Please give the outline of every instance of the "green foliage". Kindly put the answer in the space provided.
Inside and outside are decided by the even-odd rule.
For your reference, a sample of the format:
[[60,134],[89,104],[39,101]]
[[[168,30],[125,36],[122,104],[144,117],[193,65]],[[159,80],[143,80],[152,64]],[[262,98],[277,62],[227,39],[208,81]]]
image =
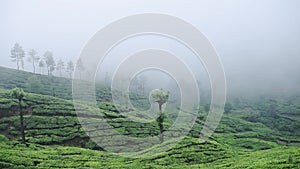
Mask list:
[[[50,76],[35,74],[23,71],[19,71],[12,69],[0,67],[0,88],[5,89],[12,89],[16,87],[21,88],[26,92],[52,96],[52,85],[55,90],[55,96],[59,98],[71,100],[72,98],[72,79],[70,79],[59,77],[53,77],[53,81]],[[111,96],[110,91],[108,88],[98,84],[96,84],[96,97],[97,101],[102,101],[107,102],[111,101]]]
[[169,92],[165,92],[165,91],[161,89],[158,89],[154,91],[151,93],[151,96],[154,102],[156,102],[161,105],[167,102],[169,97]]
[[253,152],[243,152],[237,153],[238,151],[234,150],[232,151],[227,147],[212,141],[200,144],[197,139],[187,138],[183,140],[171,150],[163,153],[158,156],[144,159],[133,159],[125,158],[108,153],[104,151],[98,151],[72,147],[54,146],[41,146],[36,144],[32,144],[28,147],[10,142],[2,136],[0,135],[1,142],[0,143],[0,167],[3,168],[146,168],[219,168],[291,168],[298,168],[300,161],[300,150],[290,147],[279,147],[267,150],[261,150]]
[[15,88],[10,91],[10,95],[14,98],[20,100],[18,101],[22,101],[25,95],[25,91],[24,93],[23,89],[17,88]]
[[[71,83],[68,79],[60,78],[54,78],[59,98],[47,96],[49,91],[45,86],[49,79],[44,76],[37,75],[41,83],[41,89],[34,88],[30,89],[26,84],[29,73],[21,72],[17,73],[3,68],[6,73],[0,72],[0,87],[9,89],[24,86],[24,90],[39,94],[26,93],[26,97],[22,96],[24,104],[24,115],[25,133],[29,147],[20,144],[19,117],[15,110],[18,105],[17,97],[24,94],[12,94],[7,90],[0,89],[0,168],[299,168],[300,160],[300,125],[300,97],[274,98],[265,98],[254,100],[247,100],[239,99],[238,101],[230,102],[230,106],[225,106],[225,112],[214,134],[206,141],[200,143],[198,138],[206,119],[208,106],[201,107],[198,118],[189,134],[171,149],[156,156],[143,159],[131,159],[117,156],[103,150],[86,135],[99,130],[99,118],[104,119],[120,133],[128,136],[144,138],[159,135],[160,131],[158,123],[155,119],[147,123],[140,123],[126,119],[126,112],[134,111],[138,114],[137,110],[122,107],[120,113],[110,101],[109,88],[96,87],[97,98],[100,112],[91,112],[90,116],[81,118],[81,122],[89,122],[90,128],[86,130],[82,128],[71,100],[64,100],[71,98],[69,88]],[[174,120],[170,119],[169,112],[164,112],[163,124],[166,130],[172,126]],[[176,140],[171,139],[150,148],[152,150],[158,149]],[[163,99],[158,97],[157,101],[167,99],[165,94]],[[110,142],[109,132],[107,137],[103,138]],[[120,140],[120,145],[125,141]],[[126,145],[121,148],[126,149]],[[146,150],[140,153],[148,152]]]
[[39,78],[39,76],[32,76],[29,78],[28,79],[25,85],[26,85],[26,88],[31,92],[38,91],[40,90],[42,86],[41,82]]
[[231,103],[226,103],[224,109],[224,113],[230,113],[232,111],[233,107]]

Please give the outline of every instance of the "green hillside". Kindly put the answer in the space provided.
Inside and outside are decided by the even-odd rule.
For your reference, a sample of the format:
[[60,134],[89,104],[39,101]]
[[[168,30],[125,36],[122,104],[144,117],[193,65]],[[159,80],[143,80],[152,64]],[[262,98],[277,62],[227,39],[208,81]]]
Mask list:
[[[107,152],[97,145],[87,136],[86,132],[90,132],[83,129],[78,120],[71,98],[71,81],[64,78],[54,78],[55,90],[58,91],[56,97],[51,96],[53,90],[48,88],[51,80],[48,76],[40,75],[34,75],[30,73],[4,68],[0,68],[0,122],[0,168],[300,168],[300,96],[290,96],[285,98],[269,96],[252,100],[237,100],[231,101],[230,106],[224,115],[216,131],[210,139],[203,143],[199,143],[199,135],[207,113],[207,107],[201,107],[196,123],[188,135],[173,148],[156,156],[147,158],[126,158]],[[100,110],[107,122],[115,128],[121,134],[137,137],[145,137],[158,135],[159,129],[157,122],[145,123],[131,122],[118,112],[110,100],[109,89],[100,86],[96,91]],[[17,109],[17,101],[9,95],[9,90],[15,86],[23,88],[27,92],[24,101],[24,117],[26,138],[28,146],[21,144],[20,121]],[[32,77],[39,77],[40,87],[29,88],[28,81]],[[168,119],[164,122],[166,127],[170,127],[173,121]],[[97,120],[97,116],[92,116],[88,119]],[[124,112],[133,111],[124,108]]]
[[[11,89],[17,87],[24,89],[25,92],[35,93],[38,94],[54,96],[59,98],[71,100],[72,98],[72,80],[70,79],[59,77],[53,77],[45,75],[37,74],[29,73],[31,72],[20,71],[13,69],[2,67],[0,67],[0,88],[7,89]],[[109,89],[101,85],[97,84],[96,87],[97,101],[110,101],[111,99]]]

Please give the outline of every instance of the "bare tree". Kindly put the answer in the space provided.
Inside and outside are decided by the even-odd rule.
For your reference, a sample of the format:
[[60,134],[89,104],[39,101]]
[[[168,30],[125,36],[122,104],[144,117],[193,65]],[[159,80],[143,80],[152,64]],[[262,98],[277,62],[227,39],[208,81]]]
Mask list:
[[35,75],[36,71],[35,62],[38,62],[40,58],[41,57],[37,56],[37,52],[33,49],[31,49],[28,53],[29,57],[28,58],[28,62],[31,62],[33,67],[33,72]]
[[18,71],[20,69],[20,65],[23,70],[24,66],[24,63],[23,58],[25,57],[25,53],[21,46],[20,46],[17,42],[11,50],[11,54],[10,58],[11,57],[13,62],[16,62]]

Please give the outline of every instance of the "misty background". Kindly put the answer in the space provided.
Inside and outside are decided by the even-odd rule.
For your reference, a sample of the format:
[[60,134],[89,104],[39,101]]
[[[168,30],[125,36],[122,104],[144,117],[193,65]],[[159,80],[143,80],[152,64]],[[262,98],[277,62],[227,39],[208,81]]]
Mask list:
[[[75,1],[69,0],[60,1],[56,0],[30,0],[26,1],[6,0],[0,2],[0,19],[1,23],[0,30],[0,66],[16,68],[15,63],[11,62],[10,50],[17,41],[27,53],[31,49],[35,49],[41,57],[48,50],[52,52],[56,60],[61,59],[66,62],[70,60],[76,61],[80,54],[81,50],[90,38],[99,30],[108,24],[123,17],[141,13],[161,13],[176,16],[194,25],[211,41],[219,55],[224,67],[225,73],[227,79],[228,95],[256,93],[262,94],[269,93],[295,93],[300,92],[300,10],[300,0],[264,0],[260,1],[246,0],[241,1],[235,0],[185,1],[169,0],[161,1],[155,0],[151,1],[129,0],[124,1],[118,0],[105,1],[79,0]],[[114,57],[123,56],[135,50],[154,47],[167,48],[180,56],[193,57],[191,53],[171,40],[157,37],[138,37],[122,44],[116,49],[110,53],[100,77],[114,68]],[[190,60],[190,64],[195,69],[199,68],[198,73],[200,80],[203,70],[202,65]],[[25,64],[25,70],[31,71],[30,63]],[[150,84],[156,78],[147,80]]]

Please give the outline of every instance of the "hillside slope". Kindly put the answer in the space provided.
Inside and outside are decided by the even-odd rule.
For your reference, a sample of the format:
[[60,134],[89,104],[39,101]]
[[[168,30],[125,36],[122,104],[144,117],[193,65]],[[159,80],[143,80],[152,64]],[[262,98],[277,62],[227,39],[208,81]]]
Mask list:
[[[207,113],[206,107],[201,107],[196,123],[188,135],[173,148],[154,157],[134,159],[117,156],[105,151],[91,140],[87,135],[87,131],[83,129],[79,122],[70,97],[70,90],[67,84],[71,85],[70,79],[56,78],[56,91],[62,94],[55,97],[51,97],[52,90],[46,87],[40,88],[32,88],[28,83],[29,76],[37,77],[29,73],[4,68],[0,68],[0,122],[0,168],[131,168],[248,168],[300,168],[300,97],[294,96],[283,98],[266,97],[253,100],[239,100],[231,103],[231,109],[224,114],[218,128],[210,139],[203,143],[199,143],[198,138]],[[145,123],[131,122],[118,112],[113,104],[109,100],[109,93],[107,88],[98,88],[96,92],[98,96],[98,106],[103,118],[120,133],[134,137],[146,137],[158,135],[159,129],[157,122]],[[17,101],[9,95],[9,90],[15,86],[22,87],[27,91],[24,101],[24,113],[25,131],[28,147],[20,144],[19,119]],[[47,76],[37,75],[43,87],[52,80]],[[88,116],[87,118],[97,121],[98,116]],[[172,121],[166,119],[165,125],[169,127]],[[125,113],[132,110],[123,109]],[[125,145],[118,147],[126,149]]]
[[[27,92],[45,95],[53,96],[64,99],[68,99],[68,100],[72,99],[72,79],[65,78],[38,74],[34,74],[29,72],[2,67],[0,67],[0,88],[7,89],[11,89],[17,87],[24,89],[25,92]],[[96,92],[98,101],[110,101],[111,99],[109,89],[99,84],[96,84]]]

